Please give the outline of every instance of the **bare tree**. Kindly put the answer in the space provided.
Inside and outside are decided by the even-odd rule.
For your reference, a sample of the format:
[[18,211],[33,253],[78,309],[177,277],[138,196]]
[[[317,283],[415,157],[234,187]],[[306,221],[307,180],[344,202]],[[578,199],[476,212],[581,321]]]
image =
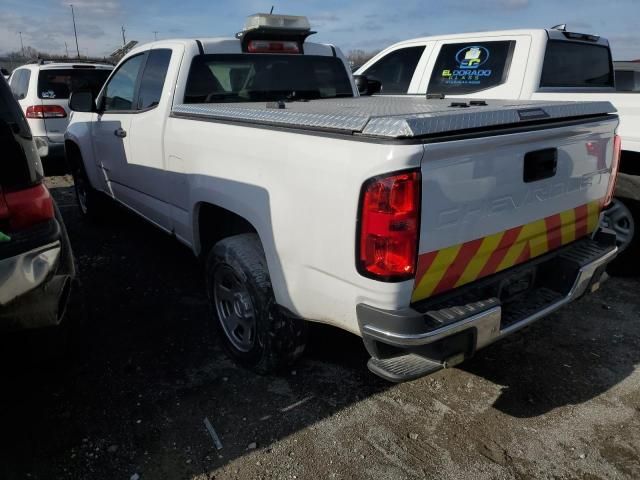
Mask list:
[[353,49],[348,52],[347,57],[353,69],[361,66],[376,55],[380,50],[367,51],[360,49]]

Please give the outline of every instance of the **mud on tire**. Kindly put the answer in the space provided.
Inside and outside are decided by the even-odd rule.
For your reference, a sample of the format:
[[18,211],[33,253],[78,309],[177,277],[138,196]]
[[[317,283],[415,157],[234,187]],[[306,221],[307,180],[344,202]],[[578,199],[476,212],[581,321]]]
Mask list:
[[[288,316],[276,305],[264,252],[257,234],[242,234],[223,239],[214,245],[206,259],[206,276],[207,292],[216,329],[225,349],[230,356],[240,364],[260,374],[268,374],[277,372],[292,364],[304,351],[307,335],[307,326],[305,321]],[[236,322],[235,316],[241,318],[241,322]]]

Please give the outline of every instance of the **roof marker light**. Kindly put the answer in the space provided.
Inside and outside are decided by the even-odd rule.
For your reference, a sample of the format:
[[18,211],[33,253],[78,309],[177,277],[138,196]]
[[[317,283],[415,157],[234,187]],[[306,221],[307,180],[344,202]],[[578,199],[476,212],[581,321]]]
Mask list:
[[304,16],[282,15],[276,15],[261,13],[248,16],[243,31],[248,31],[258,29],[269,29],[309,31],[311,27],[308,19]]

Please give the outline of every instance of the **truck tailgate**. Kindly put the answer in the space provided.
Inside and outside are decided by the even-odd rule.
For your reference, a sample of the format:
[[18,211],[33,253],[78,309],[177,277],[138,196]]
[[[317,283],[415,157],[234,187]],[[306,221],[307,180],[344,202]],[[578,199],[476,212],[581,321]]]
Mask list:
[[422,163],[422,212],[418,262],[412,302],[423,300],[514,266],[587,236],[596,229],[609,182],[613,155],[613,138],[618,119],[603,117],[570,124],[541,127],[534,130],[473,137],[425,144],[425,153]]

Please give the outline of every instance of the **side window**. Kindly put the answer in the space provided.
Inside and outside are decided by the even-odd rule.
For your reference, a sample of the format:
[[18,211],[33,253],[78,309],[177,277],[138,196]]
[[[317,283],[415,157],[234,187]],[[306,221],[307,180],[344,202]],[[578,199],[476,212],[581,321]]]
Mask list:
[[13,72],[13,73],[9,82],[11,90],[15,98],[16,97],[17,97],[18,86],[23,70],[19,69],[18,69]]
[[171,49],[158,49],[151,51],[147,60],[141,80],[138,98],[138,109],[146,109],[154,107],[159,103],[161,96],[171,56]]
[[513,41],[494,41],[475,43],[459,43],[442,45],[431,75],[427,93],[451,95],[467,94],[476,92],[501,85],[506,81],[515,44]]
[[15,97],[19,100],[24,99],[27,95],[29,83],[31,72],[26,69],[15,70],[10,82],[11,89]]
[[396,50],[386,55],[376,62],[364,72],[366,76],[377,80],[382,83],[382,93],[386,94],[401,93],[407,93],[409,86],[417,65],[425,49],[425,46],[416,46]]
[[640,92],[640,71],[624,70],[615,70],[615,83],[617,91],[630,92]]
[[115,73],[110,79],[104,90],[103,99],[102,99],[104,111],[128,111],[133,110],[133,103],[137,78],[145,56],[143,53],[127,60]]
[[31,71],[29,70],[24,70],[19,84],[20,92],[20,98],[25,98],[27,95],[29,87],[29,84],[31,76]]

